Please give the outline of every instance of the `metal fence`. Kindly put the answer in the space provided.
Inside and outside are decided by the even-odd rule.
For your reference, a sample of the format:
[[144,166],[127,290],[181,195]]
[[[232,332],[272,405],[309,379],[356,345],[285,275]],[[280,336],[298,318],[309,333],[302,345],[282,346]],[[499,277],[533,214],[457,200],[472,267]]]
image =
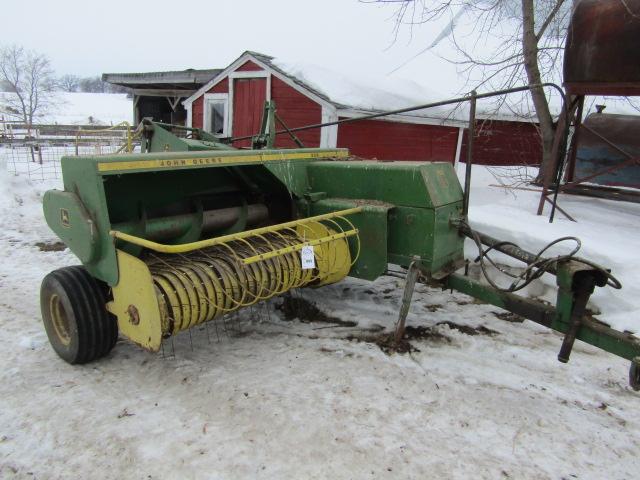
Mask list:
[[63,156],[105,155],[131,152],[139,148],[135,134],[127,123],[111,127],[48,125],[36,125],[28,127],[24,125],[0,122],[0,164],[6,165],[7,172],[17,175],[26,175],[30,180],[43,181],[61,178],[60,161]]

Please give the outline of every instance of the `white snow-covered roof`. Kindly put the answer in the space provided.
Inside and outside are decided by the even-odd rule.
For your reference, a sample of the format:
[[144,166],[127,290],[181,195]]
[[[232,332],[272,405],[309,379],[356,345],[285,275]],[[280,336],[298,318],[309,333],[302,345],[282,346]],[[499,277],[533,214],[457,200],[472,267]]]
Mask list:
[[[126,94],[96,93],[56,92],[53,99],[53,103],[46,113],[37,119],[37,123],[44,123],[74,125],[98,124],[103,125],[114,125],[124,121],[133,123],[133,112],[132,99],[128,98]],[[0,93],[0,110],[7,119],[20,121],[20,118],[12,118],[7,114],[6,107],[7,98],[15,95],[14,93]]]
[[603,105],[606,107],[603,113],[611,114],[634,115],[640,115],[640,99],[630,97],[594,96],[592,97],[586,97],[585,101],[584,112],[585,116],[596,112],[596,105]]
[[[391,111],[429,103],[437,102],[449,97],[444,94],[412,80],[391,76],[379,76],[368,74],[357,76],[302,62],[290,62],[279,59],[273,59],[271,63],[290,76],[294,77],[322,94],[339,107],[369,111]],[[452,108],[448,106],[413,112],[406,115],[438,118],[442,119],[451,118]]]
[[[420,81],[408,79],[395,75],[382,76],[364,72],[357,74],[341,72],[301,61],[290,61],[278,58],[266,57],[271,65],[320,93],[333,103],[344,108],[368,111],[390,111],[428,103],[432,103],[462,96],[459,92],[443,92],[437,91]],[[477,118],[510,121],[538,122],[530,95],[515,94],[498,106],[491,99],[479,100],[477,107]],[[595,105],[607,105],[606,113],[633,115],[640,115],[640,102],[621,97],[590,96],[585,100],[585,116],[596,111]],[[457,105],[443,106],[402,114],[407,117],[431,118],[452,121],[468,121],[469,113],[469,103],[462,103]],[[561,98],[555,91],[548,89],[550,109],[554,117],[559,116],[562,108]]]
[[[219,75],[184,102],[191,103],[234,69],[248,60],[252,60],[287,78],[296,85],[336,107],[340,116],[352,116],[358,113],[391,111],[465,96],[456,91],[444,92],[436,91],[423,80],[407,79],[396,74],[388,75],[378,75],[368,71],[351,72],[320,66],[304,61],[277,58],[248,50]],[[538,122],[530,95],[524,94],[513,94],[500,104],[491,99],[478,100],[476,115],[477,119],[528,122]],[[409,122],[429,120],[438,123],[461,126],[469,121],[469,106],[467,101],[459,104],[449,105],[404,113],[397,117]],[[602,104],[607,105],[606,113],[640,115],[640,101],[633,102],[621,97],[595,97],[587,97],[584,116],[595,111],[595,105]],[[553,90],[547,89],[551,114],[557,118],[562,110],[561,96]]]
[[[350,116],[358,113],[391,111],[440,101],[451,97],[414,81],[395,76],[380,76],[373,74],[354,74],[315,65],[310,63],[271,57],[257,52],[247,51],[237,59],[219,75],[202,87],[184,102],[186,107],[247,61],[252,61],[285,79],[296,88],[306,93],[315,100],[335,107],[339,116]],[[403,121],[411,122],[413,117],[416,122],[457,125],[467,120],[466,110],[446,106],[401,114]]]

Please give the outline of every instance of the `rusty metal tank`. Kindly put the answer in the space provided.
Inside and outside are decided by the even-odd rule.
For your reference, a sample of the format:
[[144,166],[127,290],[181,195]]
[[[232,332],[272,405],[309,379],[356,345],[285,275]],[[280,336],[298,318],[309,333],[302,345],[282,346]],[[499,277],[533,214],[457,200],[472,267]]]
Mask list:
[[564,77],[565,87],[568,93],[576,95],[584,94],[619,95],[640,95],[640,0],[580,0],[576,5],[569,29],[565,51],[564,66]]
[[[638,135],[640,128],[640,116],[598,113],[593,113],[585,119],[580,130],[575,169],[573,180],[588,178],[588,183],[606,186],[640,188],[640,139]],[[592,178],[598,171],[603,173]]]

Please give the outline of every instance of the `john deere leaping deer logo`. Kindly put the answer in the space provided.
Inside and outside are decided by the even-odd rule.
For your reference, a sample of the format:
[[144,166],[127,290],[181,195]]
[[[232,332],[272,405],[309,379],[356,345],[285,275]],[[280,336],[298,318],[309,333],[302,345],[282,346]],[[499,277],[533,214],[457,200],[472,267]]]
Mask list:
[[70,220],[69,213],[67,209],[62,208],[61,207],[60,212],[61,223],[63,227],[70,227]]

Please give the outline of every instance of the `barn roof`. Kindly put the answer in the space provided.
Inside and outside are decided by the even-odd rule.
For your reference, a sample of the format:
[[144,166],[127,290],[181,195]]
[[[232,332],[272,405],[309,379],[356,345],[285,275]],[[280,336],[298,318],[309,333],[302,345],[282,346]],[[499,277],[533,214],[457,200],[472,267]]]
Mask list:
[[[437,102],[448,97],[443,94],[414,81],[402,78],[367,74],[356,76],[303,62],[290,62],[286,60],[268,57],[270,66],[286,75],[292,80],[323,97],[340,109],[355,109],[368,112],[375,112],[396,110],[422,104]],[[438,107],[431,109],[407,113],[403,116],[429,117],[443,119],[459,119],[466,118],[466,114],[451,107]]]
[[148,72],[126,73],[105,73],[101,76],[103,81],[137,90],[144,91],[145,94],[153,94],[156,90],[160,95],[164,95],[166,90],[173,90],[177,92],[184,91],[184,95],[190,95],[203,85],[222,72],[222,69],[207,69],[201,70],[187,69],[180,71],[168,71]]
[[[253,51],[245,51],[240,57],[186,100],[185,104],[191,103],[237,67],[250,60],[280,75],[316,99],[331,105],[337,109],[340,116],[345,116],[395,110],[445,100],[459,95],[440,93],[421,83],[395,76],[376,76],[365,72],[356,76],[300,61],[289,61]],[[513,97],[510,102],[501,102],[497,104],[486,101],[479,102],[476,115],[479,120],[496,120],[526,122],[538,122],[531,100],[526,94],[517,99]],[[468,104],[463,104],[439,107],[401,114],[394,117],[402,117],[402,121],[428,122],[459,126],[468,123]],[[587,112],[594,109],[596,104],[607,104],[609,113],[638,114],[638,106],[626,99],[591,97],[585,107]],[[560,97],[550,97],[550,108],[554,116],[558,116],[562,108]]]
[[[190,104],[236,68],[248,61],[252,61],[289,81],[310,96],[336,108],[341,116],[352,114],[389,111],[442,100],[445,96],[412,81],[398,78],[374,78],[370,76],[359,78],[314,65],[300,62],[290,62],[254,51],[246,51],[220,74],[202,87],[183,103]],[[403,121],[416,121],[431,119],[432,123],[453,124],[457,126],[464,117],[466,121],[466,111],[459,109],[442,107],[437,109],[431,109],[402,114]]]
[[254,58],[259,60],[267,66],[285,76],[300,86],[308,90],[328,102],[340,107],[344,107],[347,105],[342,105],[335,102],[327,95],[323,92],[304,80],[303,78],[299,78],[295,75],[280,67],[274,57],[254,51],[247,51],[244,55],[248,54]]

